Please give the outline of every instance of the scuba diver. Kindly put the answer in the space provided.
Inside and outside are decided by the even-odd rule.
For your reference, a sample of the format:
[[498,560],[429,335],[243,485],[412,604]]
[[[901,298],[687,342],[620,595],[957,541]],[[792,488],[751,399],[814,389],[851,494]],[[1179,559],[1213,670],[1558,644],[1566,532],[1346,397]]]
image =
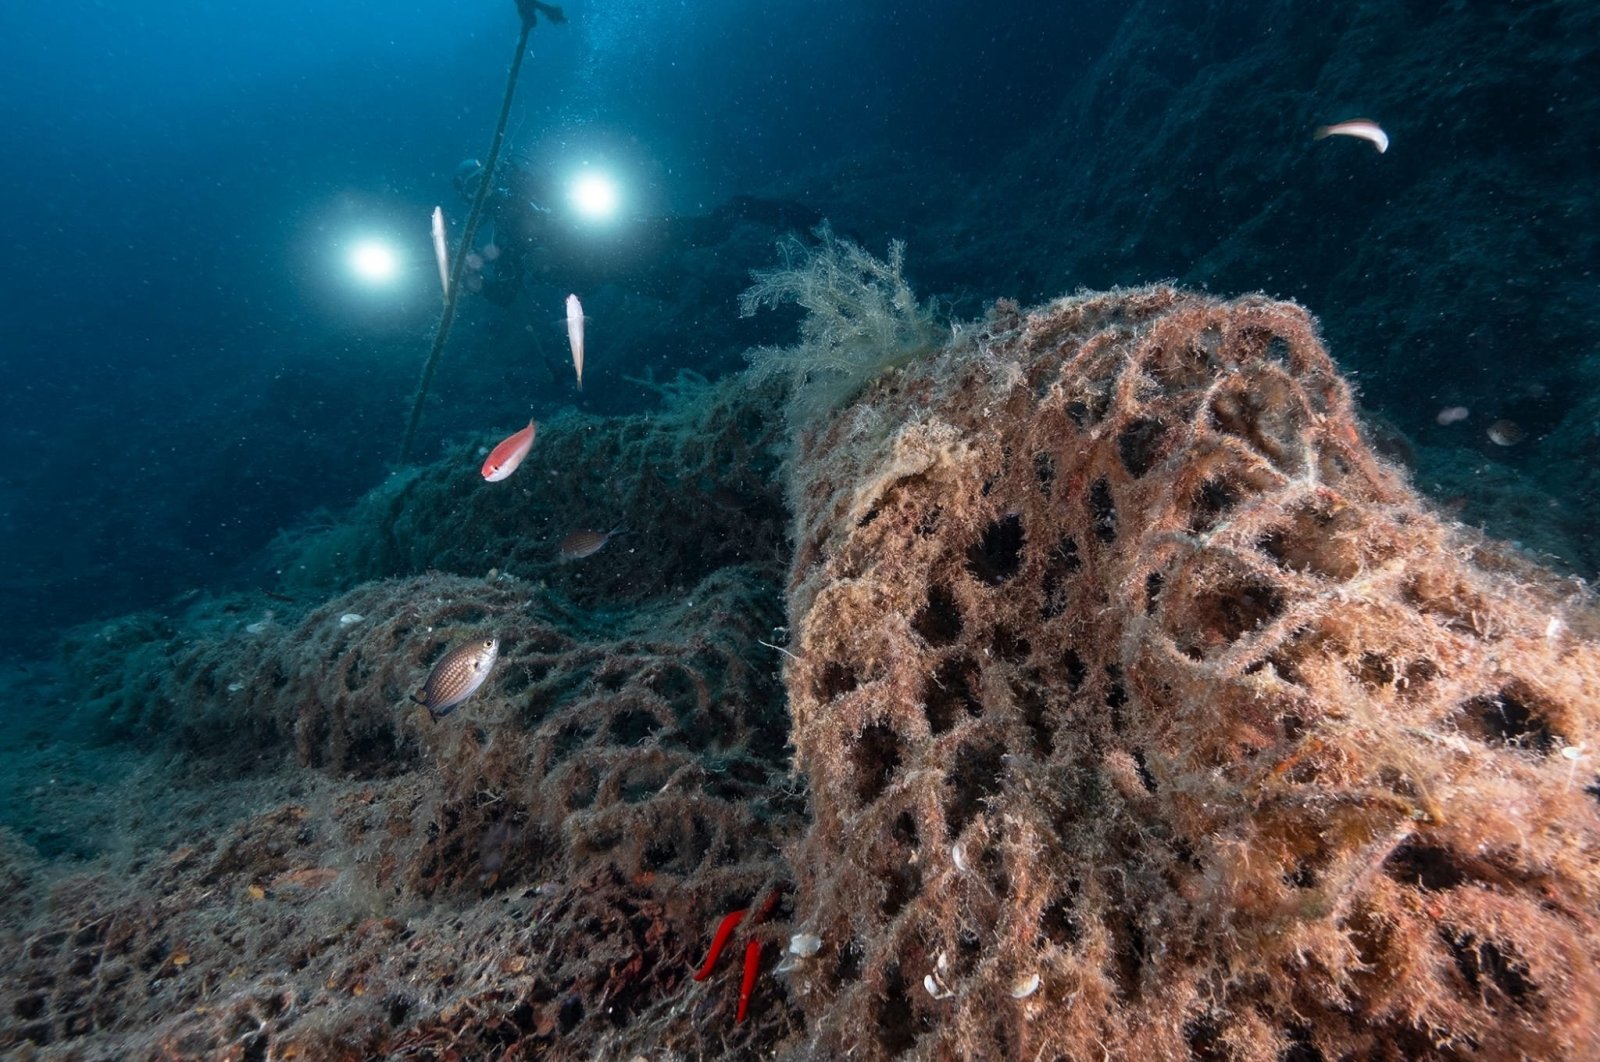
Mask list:
[[[780,231],[809,231],[822,221],[821,214],[800,204],[751,196],[735,196],[706,215],[630,218],[598,240],[594,231],[555,207],[557,189],[547,172],[524,157],[512,155],[495,172],[495,185],[487,198],[477,246],[467,253],[465,287],[499,306],[511,306],[526,285],[543,281],[574,291],[610,283],[659,298],[671,295],[688,279],[688,252],[717,245],[727,240],[739,225],[754,223]],[[466,159],[458,165],[452,181],[457,192],[468,201],[476,196],[484,169],[477,159]]]
[[[484,216],[477,245],[466,254],[464,283],[467,289],[502,307],[512,305],[523,286],[530,253],[546,240],[550,210],[543,204],[548,190],[537,185],[534,167],[509,161],[501,168],[499,186],[492,189],[484,205]],[[451,181],[457,193],[468,203],[476,196],[484,167],[478,159],[465,159],[458,165]]]

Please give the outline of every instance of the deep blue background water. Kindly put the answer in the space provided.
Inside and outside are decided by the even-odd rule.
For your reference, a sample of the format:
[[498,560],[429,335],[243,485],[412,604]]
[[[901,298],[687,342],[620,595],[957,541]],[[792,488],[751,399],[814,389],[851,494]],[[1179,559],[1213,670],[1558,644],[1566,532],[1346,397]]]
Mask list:
[[[0,16],[0,97],[7,99],[8,148],[0,157],[0,198],[8,215],[6,283],[0,289],[6,387],[0,397],[0,547],[7,556],[0,592],[31,619],[6,625],[12,641],[32,627],[131,608],[225,571],[278,524],[369,487],[395,445],[396,423],[371,423],[369,433],[343,423],[350,365],[308,366],[297,353],[338,336],[340,357],[361,359],[361,335],[390,337],[374,369],[403,406],[438,306],[425,219],[434,203],[452,204],[449,178],[458,160],[485,152],[515,34],[514,5],[286,0],[266,6],[181,2],[6,5]],[[862,9],[777,0],[754,22],[743,2],[568,4],[570,25],[537,29],[512,118],[512,145],[558,167],[605,161],[620,168],[631,209],[643,213],[692,212],[821,159],[884,144],[921,145],[951,153],[994,150],[1024,134],[1025,124],[984,120],[1001,101],[1019,113],[1050,100],[1055,76],[1049,63],[1007,63],[985,49],[1041,48],[1032,31],[955,3]],[[411,255],[410,281],[389,292],[364,291],[348,277],[338,248],[363,233],[388,234]],[[883,49],[886,38],[934,30],[921,50]],[[342,463],[296,433],[337,435]]]
[[[799,200],[875,247],[892,234],[911,241],[913,279],[969,314],[999,294],[1039,300],[1072,288],[1167,278],[1304,298],[1325,319],[1336,358],[1362,374],[1372,407],[1413,437],[1522,476],[1563,468],[1542,489],[1581,502],[1596,484],[1581,465],[1596,366],[1596,152],[1594,20],[1569,4],[1484,5],[1467,13],[1360,3],[1331,16],[1315,5],[966,3],[953,0],[830,5],[807,2],[577,3],[567,26],[537,28],[512,117],[512,147],[558,174],[585,164],[616,169],[637,214],[702,215],[739,193]],[[0,288],[0,654],[37,651],[61,625],[157,604],[177,592],[250,573],[248,560],[275,532],[375,485],[387,469],[439,304],[426,217],[441,202],[458,225],[466,210],[449,185],[458,160],[485,152],[517,26],[512,1],[469,4],[287,0],[261,5],[180,2],[8,4],[0,12],[0,98],[8,102],[0,176],[7,281]],[[450,434],[517,426],[528,403],[615,411],[647,405],[649,393],[620,383],[625,371],[733,368],[743,339],[724,280],[770,260],[726,254],[703,274],[720,282],[647,304],[601,294],[595,327],[634,330],[582,397],[522,375],[517,334],[482,305],[467,308],[424,430],[424,453]],[[1440,404],[1505,395],[1534,438],[1514,454],[1429,426]],[[350,239],[384,233],[410,257],[403,284],[365,291],[343,268]],[[1382,160],[1356,141],[1309,146],[1310,125],[1372,111],[1389,123],[1397,147]],[[1589,573],[1600,552],[1571,515],[1572,567]],[[1528,394],[1506,383],[1506,362],[1528,366]]]

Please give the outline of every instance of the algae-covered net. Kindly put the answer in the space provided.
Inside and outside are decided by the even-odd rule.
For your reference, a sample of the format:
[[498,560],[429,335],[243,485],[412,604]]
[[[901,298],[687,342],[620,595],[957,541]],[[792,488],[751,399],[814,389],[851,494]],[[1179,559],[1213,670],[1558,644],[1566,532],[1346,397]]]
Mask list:
[[[374,494],[347,526],[308,531],[294,602],[206,597],[176,614],[85,628],[66,645],[87,736],[180,757],[167,788],[257,784],[231,827],[167,831],[106,873],[68,874],[2,924],[1,1046],[46,1057],[1090,1058],[1591,1057],[1600,1052],[1595,765],[1600,623],[1591,593],[1444,519],[1372,452],[1343,382],[1303,308],[1256,297],[1228,302],[1158,286],[1064,299],[1028,312],[1004,301],[940,349],[869,365],[834,409],[785,424],[776,391],[741,378],[686,389],[662,418],[556,418],[540,436],[565,475],[525,477],[517,496],[479,491],[466,450]],[[491,632],[503,646],[494,676],[468,704],[437,724],[406,698],[449,647]],[[594,527],[622,508],[634,531],[576,566],[559,562],[563,506]],[[8,842],[6,878],[34,896],[44,871]],[[720,962],[706,963],[718,924],[732,926]]]
[[[780,854],[803,826],[803,790],[788,778],[783,699],[770,640],[782,621],[782,512],[770,444],[770,396],[758,388],[704,384],[675,390],[668,416],[555,419],[540,444],[586,491],[553,476],[526,477],[516,492],[485,490],[466,451],[379,490],[347,519],[278,545],[293,599],[197,598],[182,616],[136,618],[82,629],[64,647],[81,702],[82,739],[148,749],[167,765],[147,783],[237,800],[226,827],[185,825],[185,802],[128,786],[123,805],[146,807],[139,829],[160,844],[106,863],[115,873],[69,875],[34,913],[0,928],[11,963],[0,982],[5,1049],[138,1058],[240,1056],[302,1058],[587,1056],[666,1045],[707,1058],[794,1034],[796,1011],[771,988],[738,1024],[739,971],[694,984],[715,924],[729,911],[777,895],[791,877]],[[437,722],[408,698],[450,647],[490,634],[502,645],[492,676],[467,705]],[[655,512],[654,524],[577,564],[560,563],[559,537],[591,511]],[[784,908],[747,927],[775,962]],[[41,872],[18,852],[9,867],[35,888]]]
[[789,604],[796,643],[787,678],[798,765],[812,786],[813,822],[796,854],[795,923],[824,943],[793,975],[814,1056],[843,1055],[870,1038],[872,1057],[1095,1058],[1591,1057],[1600,1047],[1600,834],[1592,758],[1600,713],[1600,624],[1589,592],[1440,517],[1367,447],[1349,394],[1301,307],[1256,297],[1224,302],[1162,286],[1068,298],[1027,313],[1006,303],[937,356],[877,382],[849,410],[805,434],[793,460],[798,530]]

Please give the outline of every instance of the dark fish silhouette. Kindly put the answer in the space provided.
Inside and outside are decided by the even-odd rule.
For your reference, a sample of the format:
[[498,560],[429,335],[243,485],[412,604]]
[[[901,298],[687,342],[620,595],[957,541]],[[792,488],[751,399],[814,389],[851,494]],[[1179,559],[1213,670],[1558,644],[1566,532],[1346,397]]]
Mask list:
[[626,529],[620,526],[608,531],[602,531],[587,529],[573,532],[565,537],[560,545],[560,559],[565,562],[582,559],[592,556],[605,546],[615,535],[622,534]]
[[1515,445],[1525,438],[1525,432],[1517,423],[1508,419],[1500,419],[1491,424],[1487,430],[1487,435],[1490,440],[1497,445],[1507,447]]

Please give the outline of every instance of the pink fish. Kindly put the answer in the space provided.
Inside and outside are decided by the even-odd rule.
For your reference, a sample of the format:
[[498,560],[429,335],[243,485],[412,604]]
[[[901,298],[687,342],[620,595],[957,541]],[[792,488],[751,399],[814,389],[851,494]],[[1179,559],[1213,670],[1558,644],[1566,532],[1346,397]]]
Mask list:
[[481,473],[488,482],[496,482],[507,479],[516,470],[528,453],[535,439],[537,425],[531,418],[528,426],[508,437],[495,446],[483,464]]
[[584,365],[584,317],[581,304],[576,294],[569,294],[566,300],[566,320],[569,342],[577,380],[577,389],[581,391]]

